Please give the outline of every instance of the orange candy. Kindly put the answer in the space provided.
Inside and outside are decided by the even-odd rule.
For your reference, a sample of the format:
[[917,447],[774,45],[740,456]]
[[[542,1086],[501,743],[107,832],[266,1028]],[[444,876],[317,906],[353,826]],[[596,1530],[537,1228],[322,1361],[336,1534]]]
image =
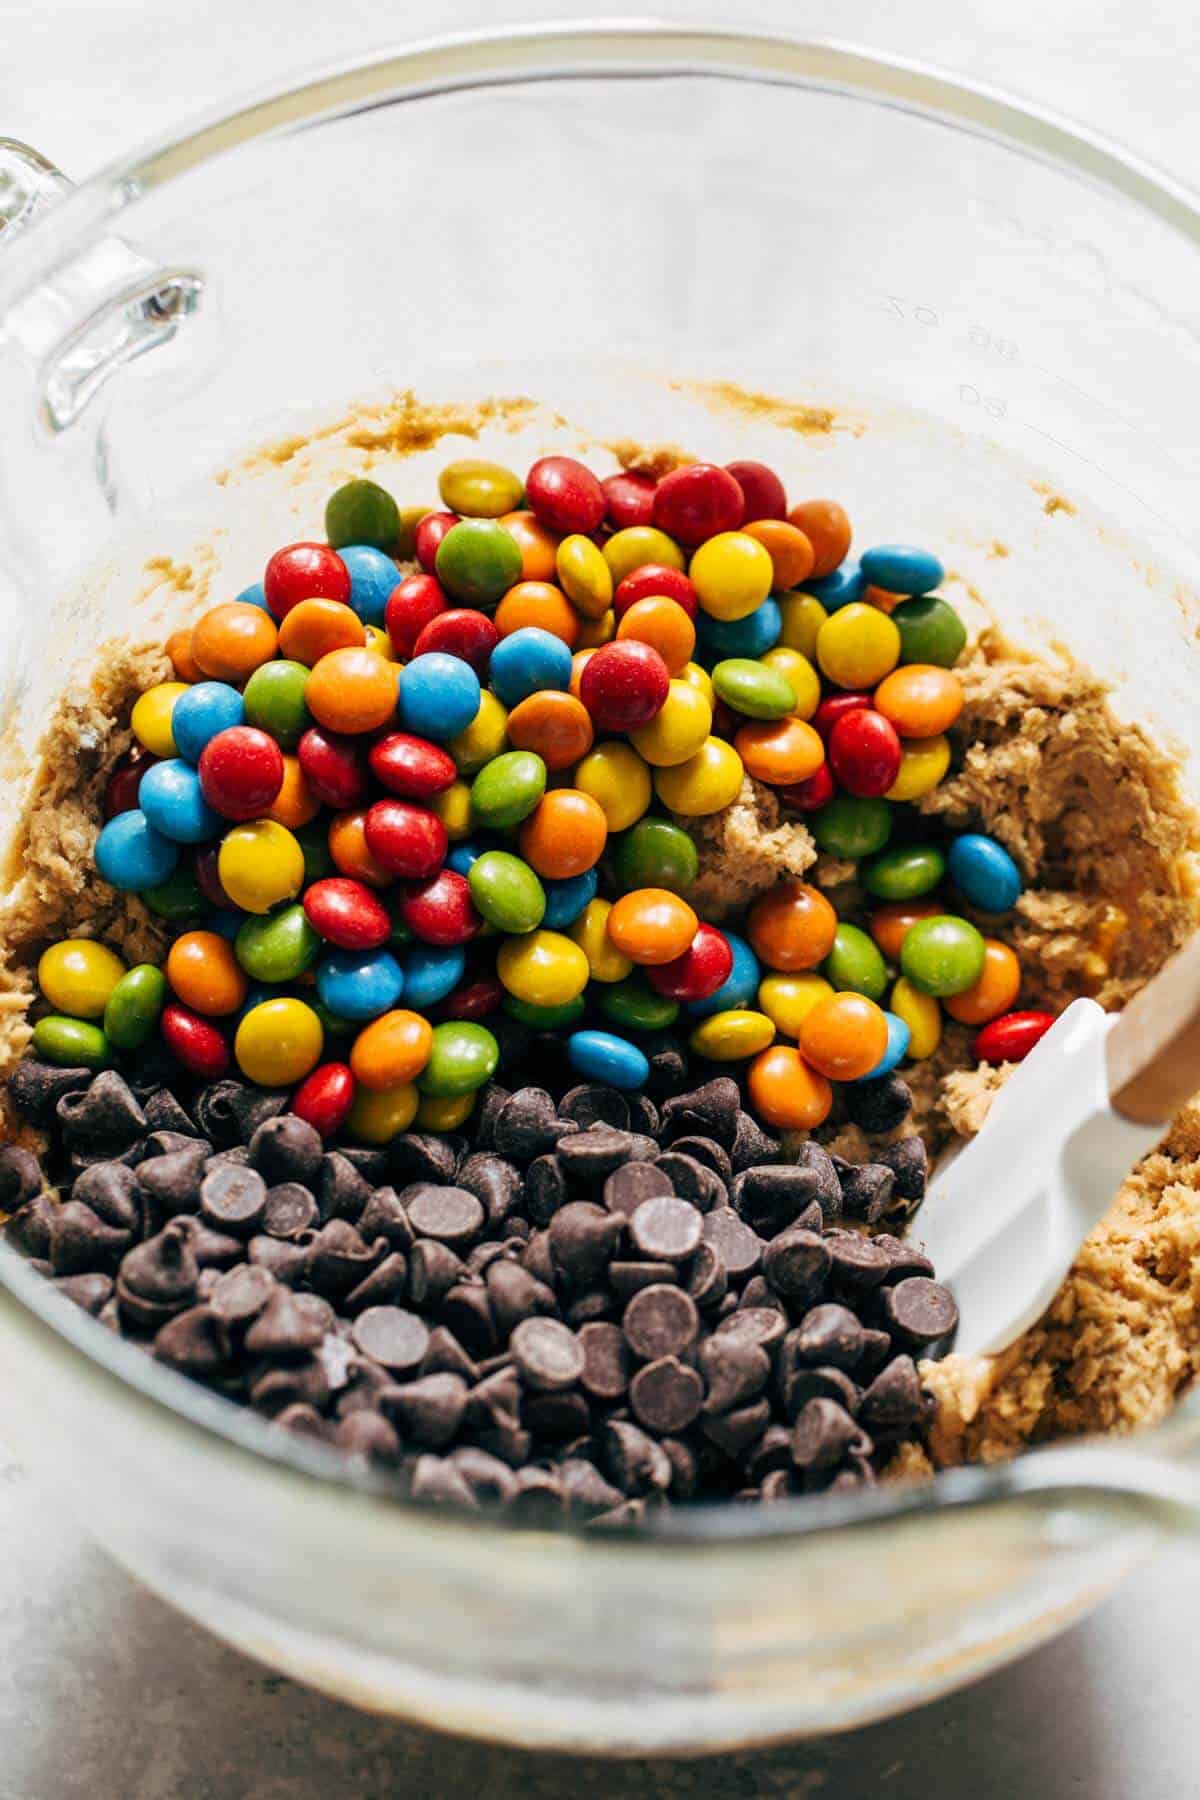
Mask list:
[[790,509],[787,520],[808,538],[813,550],[814,558],[809,579],[819,579],[833,572],[844,560],[850,546],[852,532],[849,517],[837,501],[817,499],[799,503]]
[[868,922],[870,934],[887,960],[898,963],[904,939],[912,925],[922,919],[942,915],[946,908],[934,900],[892,901],[877,907],[871,912]]
[[823,1123],[831,1111],[833,1098],[831,1086],[826,1077],[810,1066],[795,1048],[778,1043],[761,1052],[750,1064],[747,1077],[749,1097],[755,1112],[762,1122],[778,1130],[808,1131]]
[[985,957],[982,974],[970,988],[944,999],[942,1003],[947,1013],[958,1022],[973,1026],[985,1024],[1011,1010],[1015,1004],[1021,987],[1021,968],[1017,957],[1011,948],[1000,940],[984,939]]
[[177,680],[194,684],[204,679],[204,674],[195,661],[192,648],[192,628],[182,627],[171,633],[166,641],[165,650],[171,660]]
[[890,615],[906,596],[872,585],[868,585],[865,589],[863,595],[864,603],[869,604]]
[[674,600],[664,596],[649,596],[633,603],[624,613],[617,627],[616,636],[618,640],[631,639],[648,644],[658,652],[666,664],[670,675],[678,675],[690,662],[696,643],[695,628],[685,609]]
[[743,524],[739,529],[762,544],[767,550],[773,565],[773,590],[786,591],[795,588],[812,575],[815,558],[813,545],[803,531],[795,524],[773,518]]
[[425,1017],[411,1010],[397,1009],[386,1013],[367,1024],[355,1040],[349,1058],[352,1073],[361,1086],[373,1091],[381,1091],[414,1080],[424,1069],[429,1060],[433,1039],[432,1027]]
[[587,663],[595,653],[595,648],[587,648],[575,652],[572,661],[572,671],[569,691],[576,698],[580,698],[580,683],[583,671]]
[[503,515],[498,521],[515,540],[522,554],[522,576],[524,581],[553,582],[556,572],[556,553],[560,539],[541,525],[532,511],[520,510]]
[[570,694],[554,690],[544,690],[527,696],[509,713],[506,727],[509,744],[513,749],[531,751],[541,756],[551,774],[570,767],[592,748],[594,733],[590,716],[580,700]]
[[760,896],[750,909],[747,924],[747,935],[756,955],[773,970],[795,972],[813,969],[828,955],[833,946],[838,920],[834,907],[816,888],[798,881],[787,881]]
[[278,634],[274,620],[259,607],[236,601],[216,606],[204,614],[191,630],[191,652],[195,664],[207,677],[236,684],[244,682],[259,667],[273,658],[277,650]]
[[735,735],[734,743],[747,773],[757,779],[776,785],[787,785],[808,779],[825,761],[825,747],[817,731],[803,720],[791,716],[777,720],[752,722],[741,727]]
[[574,649],[579,637],[580,627],[579,615],[560,589],[543,580],[524,580],[511,587],[501,600],[493,617],[499,637],[503,638],[522,628],[534,627],[546,630]]
[[589,795],[574,788],[564,787],[547,792],[520,829],[519,848],[521,857],[544,879],[568,879],[584,873],[595,866],[603,853],[608,835],[607,819],[598,802]]
[[330,855],[341,874],[375,887],[384,888],[392,884],[393,876],[379,864],[368,849],[365,836],[365,809],[334,814],[329,825],[327,839]]
[[888,1047],[888,1030],[886,1017],[878,1005],[866,996],[846,990],[820,1001],[805,1016],[800,1025],[798,1043],[805,1059],[819,1072],[833,1080],[848,1081],[867,1075],[882,1059]]
[[921,739],[933,737],[945,732],[954,724],[962,710],[964,697],[960,680],[952,671],[938,666],[914,663],[898,667],[880,683],[874,694],[874,706],[891,723],[902,738]]
[[328,730],[352,734],[376,730],[394,718],[397,700],[397,678],[393,666],[385,659],[365,647],[337,649],[322,657],[312,670],[305,691],[305,701],[314,718]]
[[249,984],[245,974],[237,963],[232,945],[218,933],[194,929],[184,933],[171,944],[165,967],[167,978],[174,993],[183,1005],[204,1016],[225,1016],[236,1012],[245,1001]]
[[285,753],[283,758],[284,768],[283,782],[277,795],[264,816],[293,831],[315,819],[321,808],[321,803],[313,793],[295,755]]
[[691,906],[674,893],[660,888],[641,888],[625,894],[614,903],[608,915],[607,930],[612,944],[633,962],[643,965],[657,965],[672,961],[689,949],[698,927],[697,916]]
[[300,602],[288,612],[279,629],[279,652],[281,656],[311,668],[324,656],[338,649],[363,646],[366,641],[365,629],[357,614],[347,605],[330,599],[310,598]]

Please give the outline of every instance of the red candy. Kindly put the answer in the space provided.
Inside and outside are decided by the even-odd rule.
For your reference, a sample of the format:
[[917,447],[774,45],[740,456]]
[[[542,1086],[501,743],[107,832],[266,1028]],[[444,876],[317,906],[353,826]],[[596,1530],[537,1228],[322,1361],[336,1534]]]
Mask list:
[[426,514],[418,523],[414,536],[414,546],[416,559],[429,576],[434,573],[436,554],[442,540],[453,526],[459,522],[458,515],[447,511],[437,511]]
[[538,460],[529,469],[525,484],[526,502],[540,523],[552,531],[563,534],[589,534],[597,529],[604,518],[606,507],[605,493],[597,476],[581,462],[565,456],[548,456]]
[[821,809],[833,799],[837,790],[829,765],[825,762],[812,775],[800,782],[779,787],[776,791],[782,803],[800,812],[813,812]]
[[391,935],[391,921],[387,910],[374,892],[363,883],[345,876],[319,879],[308,887],[303,900],[304,910],[309,922],[324,940],[342,949],[365,950],[382,947]]
[[198,770],[202,794],[206,802],[224,818],[236,821],[250,820],[265,813],[280,792],[284,778],[283,754],[277,742],[266,733],[254,727],[232,726],[218,733],[205,747],[199,759]]
[[368,783],[361,757],[361,740],[312,727],[304,732],[298,743],[297,756],[302,771],[314,796],[324,805],[338,811],[353,809],[366,797]]
[[178,1004],[171,1002],[164,1007],[160,1024],[163,1041],[179,1063],[190,1072],[206,1080],[215,1080],[224,1075],[229,1064],[229,1050],[224,1036],[212,1023]]
[[443,947],[453,946],[469,941],[479,929],[481,921],[472,901],[466,877],[444,867],[435,877],[412,890],[401,901],[399,910],[402,921],[420,941]]
[[775,472],[766,465],[756,461],[736,461],[725,465],[726,470],[737,482],[744,496],[743,523],[769,519],[785,520],[787,516],[787,499],[783,483]]
[[269,610],[276,620],[282,621],[294,606],[307,598],[322,598],[348,604],[351,596],[351,578],[340,556],[326,544],[304,542],[286,546],[273,554],[266,567],[263,584]]
[[603,645],[589,658],[581,673],[579,691],[581,700],[596,724],[603,730],[623,732],[639,728],[657,716],[667,698],[670,680],[668,669],[661,655],[649,645],[630,639]]
[[991,1021],[978,1032],[973,1043],[973,1053],[979,1061],[988,1063],[1019,1062],[1026,1057],[1055,1022],[1055,1016],[1043,1010],[1025,1010],[1008,1013]]
[[687,547],[695,546],[720,533],[735,530],[742,521],[745,503],[742,489],[732,475],[716,465],[697,463],[674,470],[659,482],[654,499],[653,524]]
[[717,991],[730,976],[733,965],[732,949],[726,936],[712,925],[701,923],[690,946],[683,954],[666,963],[647,966],[643,971],[650,985],[662,996],[684,1003],[704,1000]]
[[355,1097],[355,1082],[351,1069],[344,1063],[329,1063],[318,1066],[302,1083],[293,1096],[291,1111],[313,1127],[324,1139],[335,1136],[346,1122]]
[[606,504],[608,522],[614,530],[653,523],[654,501],[657,483],[651,476],[634,472],[624,471],[606,478],[601,484]]
[[614,610],[618,622],[629,608],[638,600],[649,597],[666,596],[678,602],[693,620],[697,617],[698,603],[695,588],[686,574],[667,566],[649,563],[632,570],[618,585],[614,597]]
[[873,706],[871,694],[859,692],[845,692],[829,695],[820,702],[811,720],[812,725],[827,746],[834,726],[845,713]]
[[158,759],[140,746],[135,746],[115,765],[105,789],[103,805],[103,815],[106,821],[121,813],[136,809],[138,805],[138,792],[143,775]]
[[213,906],[223,909],[231,909],[233,904],[220,881],[218,870],[219,843],[200,847],[195,853],[193,865],[198,885],[205,896]]
[[422,628],[413,647],[413,656],[439,652],[455,656],[468,663],[482,682],[486,682],[491,655],[499,640],[499,633],[492,619],[478,611],[466,608],[454,608],[439,613]]
[[491,974],[461,983],[437,1005],[436,1011],[439,1018],[450,1020],[478,1021],[489,1016],[499,1008],[505,991],[497,976]]
[[900,739],[891,723],[879,713],[869,708],[857,708],[843,713],[834,723],[828,738],[828,762],[833,775],[842,788],[856,797],[882,797],[891,789],[899,773],[902,753]]
[[378,740],[371,748],[368,758],[370,770],[381,784],[391,792],[407,799],[427,800],[450,787],[458,774],[452,756],[443,748],[415,735],[394,731]]
[[416,640],[431,621],[446,610],[446,596],[439,582],[431,574],[413,574],[401,580],[389,596],[385,608],[385,624],[395,655],[405,661],[412,657]]
[[432,811],[398,798],[387,798],[377,802],[366,812],[364,830],[368,851],[388,873],[401,879],[426,880],[435,875],[442,866],[448,847],[448,837],[442,821]]

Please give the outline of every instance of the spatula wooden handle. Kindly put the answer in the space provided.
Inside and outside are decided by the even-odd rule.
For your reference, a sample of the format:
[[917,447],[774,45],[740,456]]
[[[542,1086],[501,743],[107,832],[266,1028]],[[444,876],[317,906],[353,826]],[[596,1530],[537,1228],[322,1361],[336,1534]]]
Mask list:
[[1113,1109],[1126,1118],[1141,1124],[1167,1123],[1200,1089],[1200,931],[1128,1004],[1106,1040],[1108,1087]]

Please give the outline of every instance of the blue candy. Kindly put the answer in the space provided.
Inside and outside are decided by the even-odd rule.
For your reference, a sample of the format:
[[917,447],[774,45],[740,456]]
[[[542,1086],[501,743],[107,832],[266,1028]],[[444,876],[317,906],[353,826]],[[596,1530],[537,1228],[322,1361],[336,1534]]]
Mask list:
[[743,938],[723,925],[721,929],[728,941],[733,954],[733,963],[730,975],[719,988],[705,999],[687,1003],[685,1009],[692,1016],[703,1018],[724,1010],[752,1006],[756,1000],[761,974],[759,962],[748,942]]
[[948,852],[947,865],[949,877],[964,898],[981,911],[998,915],[1011,909],[1021,894],[1023,885],[1019,869],[1009,852],[993,838],[982,834],[966,833],[956,838]]
[[484,846],[478,842],[467,840],[451,846],[445,858],[445,865],[452,870],[464,876],[469,875],[472,866],[484,852]]
[[400,572],[392,559],[379,549],[368,545],[352,545],[341,548],[338,552],[349,573],[351,580],[350,606],[366,624],[383,625],[387,599],[401,579]]
[[265,589],[262,582],[256,582],[241,591],[236,597],[239,603],[254,605],[269,613],[269,608],[265,593]]
[[171,716],[171,729],[179,755],[192,764],[198,763],[201,754],[208,742],[220,732],[243,723],[244,705],[242,696],[235,687],[220,681],[203,681],[188,688],[175,702]]
[[562,931],[577,920],[597,893],[598,877],[596,870],[592,869],[572,878],[550,879],[542,882],[546,898],[546,907],[542,923],[545,929]]
[[181,758],[173,758],[153,764],[143,776],[138,791],[140,808],[152,828],[176,844],[198,844],[219,836],[227,827],[227,822],[208,805],[202,794],[199,775],[193,766]]
[[96,866],[101,878],[122,891],[138,891],[157,886],[168,879],[174,870],[179,858],[179,846],[153,828],[140,808],[118,814],[103,827],[95,843],[94,856]]
[[481,690],[478,678],[469,664],[457,657],[441,652],[430,652],[418,656],[401,671],[398,681],[398,718],[404,730],[439,742],[452,738],[471,724],[479,711]]
[[866,582],[890,592],[910,596],[923,595],[938,587],[944,579],[944,567],[935,555],[918,548],[900,545],[874,546],[862,554],[860,566]]
[[894,1014],[885,1010],[884,1015],[887,1024],[888,1038],[886,1050],[877,1064],[865,1075],[857,1079],[864,1081],[874,1080],[889,1074],[897,1067],[907,1053],[911,1037],[910,1026]]
[[334,951],[325,956],[316,966],[316,985],[320,1000],[333,1013],[350,1020],[367,1020],[378,1016],[394,1006],[404,991],[405,979],[399,963],[389,951],[377,949],[369,951]]
[[769,596],[750,615],[738,620],[719,620],[701,611],[695,621],[698,644],[713,657],[741,657],[758,658],[777,644],[782,630],[782,616],[778,603]]
[[569,688],[572,672],[572,656],[569,648],[560,638],[541,628],[523,627],[502,638],[492,653],[489,677],[491,687],[503,704],[511,708],[533,693],[549,689],[564,690]]
[[643,1052],[629,1040],[605,1031],[589,1029],[572,1032],[567,1039],[567,1056],[572,1067],[587,1078],[622,1090],[638,1090],[644,1086],[649,1076],[649,1062]]
[[860,566],[855,563],[844,563],[829,575],[803,584],[803,591],[817,597],[827,612],[833,612],[850,603],[863,600],[868,582]]
[[405,998],[409,1006],[418,1011],[430,1006],[450,993],[463,977],[466,964],[465,950],[460,946],[415,945],[406,952],[404,964]]

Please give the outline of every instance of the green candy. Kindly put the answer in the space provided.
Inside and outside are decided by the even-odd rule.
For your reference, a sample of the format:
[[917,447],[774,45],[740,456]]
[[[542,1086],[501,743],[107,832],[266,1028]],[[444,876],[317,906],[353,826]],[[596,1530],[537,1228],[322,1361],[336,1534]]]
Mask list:
[[523,565],[522,553],[514,538],[502,525],[491,519],[475,518],[462,520],[448,531],[438,547],[435,562],[436,577],[448,591],[463,603],[479,607],[494,606],[521,577]]
[[665,1029],[674,1023],[680,1012],[679,1003],[656,993],[641,975],[636,974],[616,983],[599,985],[600,991],[592,990],[598,1010],[609,1020],[630,1030],[651,1031]]
[[954,607],[938,595],[926,594],[903,602],[894,608],[891,617],[901,636],[901,663],[926,663],[948,668],[954,665],[964,649],[967,638],[966,628]]
[[532,1029],[542,1031],[554,1031],[574,1025],[582,1018],[586,1009],[584,998],[579,996],[572,1000],[555,1006],[538,1006],[520,1000],[509,994],[505,994],[501,1006],[508,1015]]
[[112,1046],[121,1051],[134,1051],[144,1046],[154,1034],[166,999],[167,985],[162,969],[144,962],[131,968],[120,979],[110,994],[103,1016],[104,1034]]
[[881,953],[869,935],[858,926],[839,922],[831,951],[821,966],[821,972],[836,990],[856,992],[876,1001],[881,1000],[887,985],[887,970]]
[[965,919],[951,915],[939,915],[916,922],[905,934],[900,959],[902,974],[921,992],[939,998],[951,997],[973,986],[983,972],[985,958],[985,941],[976,928]]
[[499,1061],[499,1046],[493,1033],[480,1024],[467,1021],[452,1021],[435,1026],[429,1062],[417,1080],[418,1089],[425,1094],[437,1097],[452,1097],[474,1092],[494,1076]]
[[806,820],[819,848],[828,854],[856,861],[884,848],[892,828],[892,809],[890,803],[881,798],[864,798],[839,793],[824,807]]
[[545,764],[541,757],[530,751],[510,751],[497,756],[478,773],[471,786],[471,807],[477,822],[494,829],[503,829],[517,825],[532,813],[545,792],[547,773]]
[[325,509],[326,538],[335,550],[347,545],[368,545],[384,550],[392,549],[400,536],[401,520],[397,504],[387,491],[373,481],[358,479],[345,483],[330,496]]
[[757,660],[746,658],[730,658],[717,663],[710,674],[716,696],[739,713],[756,719],[773,720],[785,717],[794,712],[796,707],[795,690],[781,672]]
[[38,1022],[33,1031],[32,1048],[36,1056],[55,1065],[69,1068],[84,1067],[99,1071],[111,1062],[109,1040],[100,1026],[62,1015],[49,1015]]
[[534,870],[518,857],[505,851],[491,850],[480,855],[472,865],[468,877],[471,898],[482,917],[500,931],[511,934],[525,934],[541,923],[546,907],[545,891]]
[[151,888],[140,891],[139,897],[153,913],[171,922],[180,922],[198,918],[209,911],[209,902],[200,887],[191,864],[181,860],[172,873],[165,881]]
[[306,887],[316,881],[336,873],[334,862],[328,846],[328,823],[318,819],[292,831],[301,848],[304,861],[304,883]]
[[345,1040],[356,1036],[362,1029],[362,1022],[348,1019],[332,1011],[311,992],[305,992],[305,1002],[316,1014],[322,1026],[326,1041],[336,1038]]
[[667,820],[645,816],[616,839],[613,861],[614,871],[623,893],[645,887],[659,887],[678,894],[686,892],[698,874],[699,858],[695,843],[686,831]]
[[924,896],[937,887],[945,875],[946,861],[944,853],[928,844],[889,849],[871,859],[860,872],[860,880],[871,895],[884,900],[906,900]]
[[320,952],[322,940],[309,921],[301,904],[294,902],[271,914],[249,916],[239,929],[234,943],[235,955],[240,966],[252,980],[269,983],[293,981],[310,968]]
[[302,734],[312,722],[305,700],[309,671],[302,663],[283,659],[265,662],[250,676],[243,693],[246,724],[264,730],[286,751],[294,750]]

